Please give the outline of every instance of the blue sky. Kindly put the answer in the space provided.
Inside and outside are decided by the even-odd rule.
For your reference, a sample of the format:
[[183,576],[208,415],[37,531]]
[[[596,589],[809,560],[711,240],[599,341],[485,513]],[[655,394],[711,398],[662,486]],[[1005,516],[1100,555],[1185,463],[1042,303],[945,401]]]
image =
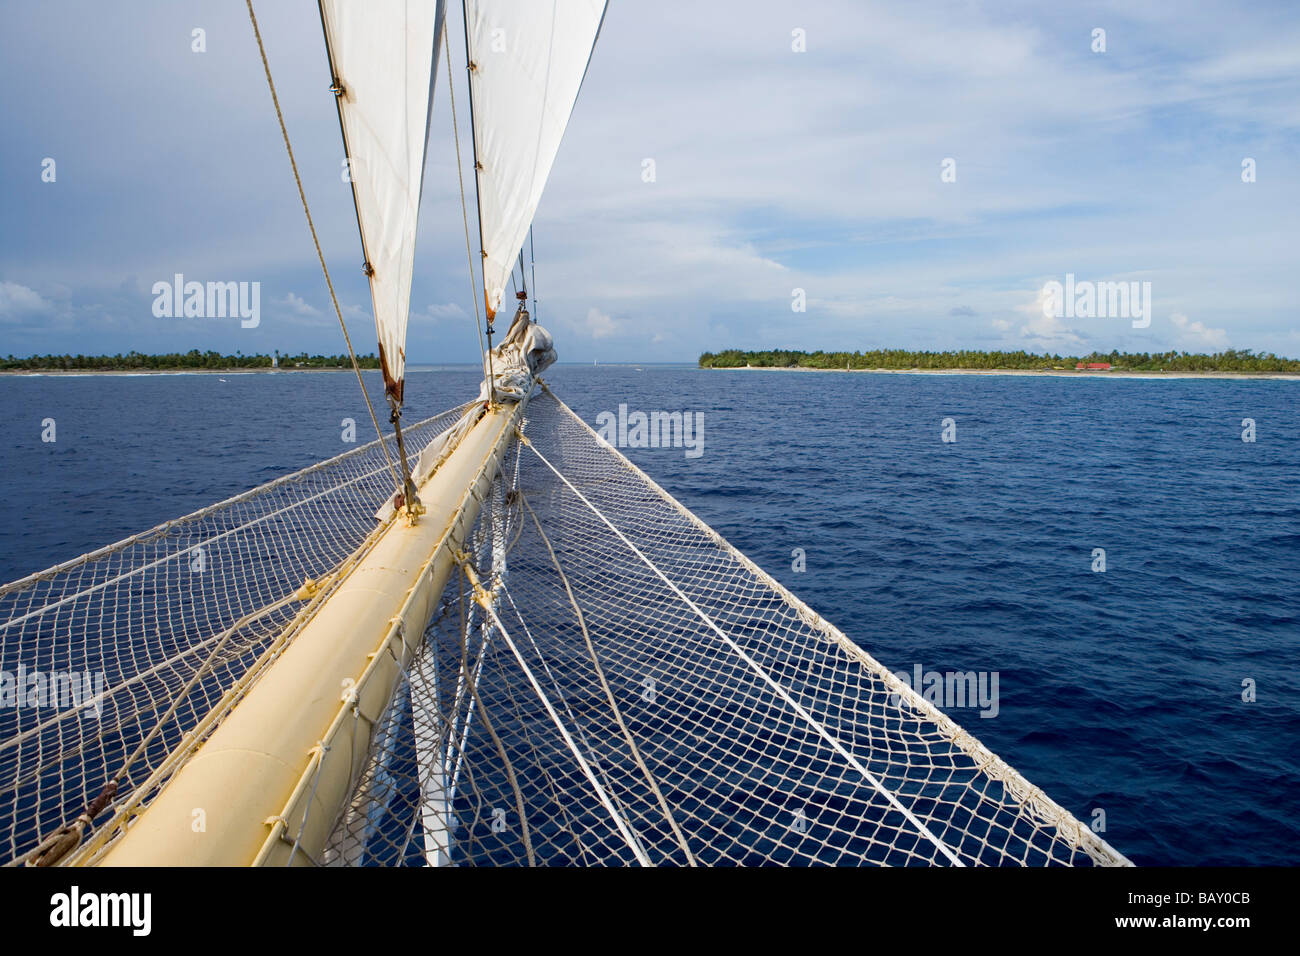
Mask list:
[[[1300,228],[1300,7],[1293,3],[1091,3],[613,2],[536,224],[540,318],[555,334],[561,361],[683,361],[717,348],[1020,348],[1057,351],[1250,348],[1300,356],[1296,287]],[[184,350],[340,352],[343,346],[296,195],[243,4],[234,0],[104,3],[57,1],[0,7],[0,176],[0,353]],[[310,203],[355,342],[372,350],[373,326],[349,191],[340,178],[341,146],[315,2],[262,0],[257,10]],[[444,72],[439,72],[407,348],[413,363],[473,361],[477,353]],[[1044,282],[1071,274],[1094,281],[1151,281],[1154,321],[1144,330],[1118,319],[1046,319],[1037,303]],[[155,318],[150,287],[180,271],[189,279],[262,283],[262,324],[245,330],[237,320]],[[943,159],[956,160],[957,182],[940,182]],[[205,29],[207,52],[191,52],[193,28]],[[807,312],[791,311],[793,289],[805,289]],[[1242,183],[1242,160],[1255,160],[1257,181]],[[41,181],[44,158],[56,160],[56,182]],[[1094,28],[1106,30],[1106,52],[1092,52]],[[460,38],[453,32],[453,66],[463,75]],[[791,50],[794,29],[806,32],[806,53]],[[643,160],[654,159],[655,182],[642,181]]]

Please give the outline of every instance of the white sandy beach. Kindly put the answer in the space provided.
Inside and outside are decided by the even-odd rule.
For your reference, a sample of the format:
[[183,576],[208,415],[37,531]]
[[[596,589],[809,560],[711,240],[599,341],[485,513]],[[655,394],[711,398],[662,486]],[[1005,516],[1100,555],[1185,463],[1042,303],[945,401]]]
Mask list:
[[1300,375],[1281,373],[1196,372],[1072,370],[1004,369],[890,369],[882,368],[860,369],[820,369],[794,366],[790,367],[745,366],[741,367],[711,369],[718,371],[751,371],[857,373],[947,375],[1024,376],[1047,376],[1096,379],[1101,378],[1210,379],[1235,379],[1256,380],[1267,379],[1300,381]]

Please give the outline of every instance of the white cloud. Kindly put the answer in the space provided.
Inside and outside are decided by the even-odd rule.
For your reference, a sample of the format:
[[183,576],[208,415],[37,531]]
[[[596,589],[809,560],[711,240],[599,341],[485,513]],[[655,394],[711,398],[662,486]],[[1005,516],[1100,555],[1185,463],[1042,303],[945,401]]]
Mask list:
[[302,316],[316,316],[321,314],[320,310],[310,305],[303,299],[297,296],[293,293],[289,292],[283,301],[290,309],[294,314]]
[[1031,317],[1019,329],[1020,334],[1030,346],[1051,351],[1079,347],[1084,345],[1084,338],[1061,319],[1049,314],[1045,314],[1044,305],[1048,296],[1046,285],[1035,294],[1033,300],[1017,307],[1017,311],[1025,313]]
[[1065,348],[1081,347],[1085,344],[1083,338],[1074,330],[1065,325],[1060,319],[1041,315],[1020,328],[1020,333],[1033,347],[1056,351]]
[[454,302],[439,304],[431,304],[426,307],[425,314],[437,321],[453,319],[464,319],[468,317],[466,310],[459,304]]
[[1272,41],[1248,48],[1239,49],[1207,59],[1190,67],[1188,73],[1198,79],[1219,83],[1228,82],[1245,82],[1293,77],[1300,69],[1300,49],[1292,37],[1282,42]]
[[17,319],[23,316],[29,316],[47,314],[52,311],[53,306],[35,291],[18,283],[4,281],[0,283],[0,319]]
[[1003,319],[993,319],[991,325],[996,329],[1000,331],[1010,331],[1013,325],[1011,321]]
[[1200,346],[1206,346],[1221,349],[1226,348],[1228,343],[1226,330],[1206,327],[1202,322],[1191,322],[1185,314],[1175,313],[1170,316],[1170,322],[1179,332],[1179,337]]
[[586,319],[586,328],[593,339],[607,338],[615,334],[617,330],[616,324],[610,316],[593,307],[588,312]]

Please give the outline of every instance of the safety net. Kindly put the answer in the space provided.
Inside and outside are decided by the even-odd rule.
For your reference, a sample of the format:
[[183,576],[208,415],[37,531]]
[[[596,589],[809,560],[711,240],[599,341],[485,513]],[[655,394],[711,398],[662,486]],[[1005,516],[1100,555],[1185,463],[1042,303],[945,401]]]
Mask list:
[[547,390],[527,407],[523,439],[511,449],[477,524],[464,573],[450,582],[423,642],[378,723],[370,753],[323,857],[332,865],[1127,865],[1123,856],[728,544],[589,428]]
[[[316,600],[301,587],[342,566],[376,531],[375,513],[394,492],[392,439],[378,440],[215,505],[0,588],[0,862],[29,862],[44,838],[85,815],[83,830],[99,830],[130,808],[143,807],[170,770],[191,751],[291,637]],[[408,452],[414,454],[461,417],[463,405],[406,428]]]

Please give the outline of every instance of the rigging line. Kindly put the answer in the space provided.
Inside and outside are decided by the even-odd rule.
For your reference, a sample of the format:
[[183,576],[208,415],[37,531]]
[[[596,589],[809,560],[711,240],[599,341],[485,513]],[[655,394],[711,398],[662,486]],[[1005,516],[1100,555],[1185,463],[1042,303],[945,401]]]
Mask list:
[[506,627],[469,564],[460,564],[473,588],[474,599],[490,618],[518,663],[521,670],[549,715],[577,763],[606,811],[614,821],[615,826],[641,866],[651,866],[651,861],[641,847],[641,843],[621,814],[615,809],[610,797],[595,777],[590,765],[577,747],[554,706],[521,653]]
[[[153,560],[42,606],[19,617],[13,618],[0,624],[0,631],[99,591],[158,566],[188,557],[194,548],[185,548]],[[279,516],[296,510],[309,503],[333,495],[382,471],[380,466],[370,471],[359,474],[343,483],[290,503],[281,508],[269,512],[247,522],[203,539],[197,547],[207,547],[216,542],[247,531],[257,525],[266,523]],[[0,744],[0,751],[8,745],[7,741]]]
[[[464,707],[463,725],[461,713],[462,706],[469,682],[478,678],[484,668],[491,635],[489,629],[482,627],[486,634],[480,641],[473,672],[463,671],[459,674],[453,704],[453,718],[449,743],[448,758],[453,748],[456,754],[456,760],[450,776],[450,788],[454,794],[459,784],[460,774],[471,729],[473,712],[467,703]],[[462,607],[462,641],[465,641],[470,623]],[[464,595],[460,599],[464,605]],[[459,735],[459,743],[455,740]]]
[[[522,792],[518,785],[518,778],[511,760],[503,743],[499,738],[488,716],[480,687],[482,677],[486,671],[487,646],[491,636],[491,627],[485,617],[479,627],[482,632],[477,674],[466,674],[467,685],[481,718],[481,722],[496,744],[508,778],[514,792],[522,829],[522,837],[529,865],[536,866],[536,861],[531,839],[531,830],[526,817]],[[475,553],[491,550],[493,554],[493,564],[497,562],[498,541],[502,532],[501,521],[490,504],[489,512],[485,517],[484,537],[480,545],[474,549]],[[458,780],[464,754],[463,745],[468,741],[468,718],[465,736],[462,740],[462,749],[458,756],[456,775],[453,779],[453,788]],[[463,618],[466,629],[461,637],[462,651],[467,647],[468,624],[473,618]],[[466,569],[463,578],[477,584],[468,569],[472,559],[465,555]],[[476,605],[470,604],[471,611]],[[468,767],[466,772],[473,773]]]
[[[470,125],[476,199],[476,210],[479,228],[481,265],[485,311],[490,312],[491,308],[487,301],[486,276],[486,254],[484,239],[481,194],[479,175],[481,168],[477,151],[477,133],[474,117],[474,101],[472,75],[475,68],[471,55],[467,5],[466,0],[462,0],[462,14],[464,33]],[[495,405],[495,391],[491,343],[493,314],[484,313],[488,330],[488,346],[486,351],[488,371],[486,380],[488,405]]]
[[[521,825],[521,833],[529,865],[534,867],[537,865],[528,825],[523,796],[512,764],[505,748],[490,719],[478,687],[478,682],[468,675],[468,671],[464,670],[468,679],[468,687],[479,712],[481,723],[492,739],[502,760],[504,769],[514,794]],[[466,641],[462,639],[462,668],[467,669]],[[477,588],[477,583],[474,578],[469,578],[468,562],[465,567],[465,575]]]
[[[601,761],[596,743],[589,738],[581,722],[569,703],[568,698],[555,674],[552,670],[508,588],[503,585],[500,591],[510,604],[535,654],[569,720],[580,743],[585,747],[598,774],[608,788],[608,792],[620,811],[625,813],[630,826],[632,814],[649,824],[649,817],[643,812],[634,810],[627,801],[618,795],[613,781]],[[633,852],[644,851],[644,846],[633,830],[637,842]]]
[[603,691],[635,761],[645,778],[690,866],[695,867],[697,863],[663,793],[641,754],[617,704],[596,651],[580,607],[551,543],[534,511],[521,490],[519,496],[523,506],[529,513],[560,577],[576,617]]
[[854,756],[779,683],[773,678],[668,577],[590,501],[530,442],[525,442],[538,458],[661,580],[714,632],[788,705],[852,767],[898,811],[955,866],[965,866],[948,845],[939,839],[907,808]]
[[472,82],[468,79],[476,67],[471,55],[467,6],[466,1],[462,0],[462,8],[467,76],[467,83],[470,117],[472,152],[474,161],[476,196],[476,209],[479,227],[481,254],[486,257],[484,246],[481,199],[479,181],[480,166],[477,153],[477,132],[474,120],[474,99]]
[[[322,741],[317,746],[318,757],[311,790],[308,796],[305,810],[296,836],[292,843],[292,847],[289,858],[285,866],[290,867],[299,851],[303,834],[313,805],[316,799],[316,794],[325,758],[331,748]],[[355,735],[359,708],[354,700],[353,706],[354,722],[353,734]],[[304,850],[303,855],[316,866],[320,865]],[[282,830],[280,836],[282,840],[288,839]],[[352,779],[352,768],[350,768],[348,780]],[[350,759],[354,752],[354,748],[350,748]]]
[[[492,629],[486,618],[475,624],[479,605],[468,598],[466,591],[466,575],[458,575],[459,594],[456,600],[460,610],[460,622],[459,641],[461,653],[461,666],[455,706],[458,711],[464,698],[465,702],[465,732],[457,753],[457,762],[451,783],[454,797],[459,797],[465,788],[469,790],[473,804],[473,818],[464,826],[469,847],[465,852],[464,861],[468,866],[478,866],[473,848],[482,844],[476,835],[484,804],[484,790],[476,781],[476,769],[472,760],[468,759],[469,724],[474,710],[472,697],[468,694],[465,668],[468,658],[468,639],[471,627],[481,632],[476,673],[480,673],[485,664],[484,657]],[[462,766],[466,782],[464,789],[460,785]],[[490,767],[483,774],[485,779],[490,777]]]
[[80,844],[81,836],[86,826],[93,826],[93,820],[110,806],[131,765],[144,753],[157,735],[168,723],[199,680],[209,673],[218,655],[233,635],[263,614],[296,601],[296,594],[283,598],[236,621],[221,637],[202,664],[174,697],[168,710],[153,726],[102,789],[73,823],[62,825],[50,833],[23,857],[38,867],[51,866]]
[[[397,732],[393,730],[394,716],[393,706],[402,706],[398,699],[404,686],[407,706],[411,720],[411,738],[417,747],[421,738],[415,724],[426,721],[434,729],[437,742],[445,739],[445,732],[450,723],[443,715],[437,699],[438,663],[427,634],[441,626],[450,613],[450,603],[444,603],[426,626],[426,634],[412,653],[409,668],[388,644],[384,649],[398,670],[399,683],[381,715],[374,723],[390,738]],[[430,691],[436,716],[431,717],[425,712],[418,721],[415,715],[417,677],[423,691]],[[363,785],[374,789],[378,775],[373,766],[367,766],[359,777],[354,800],[359,796]],[[426,787],[433,775],[433,768],[427,773],[420,772],[417,765],[417,771],[413,776],[421,791],[421,804]],[[413,836],[414,818],[401,847],[407,846]],[[428,677],[423,660],[427,655],[434,675]],[[392,746],[386,742],[380,749]],[[417,816],[421,808],[416,805]],[[391,770],[379,771],[391,774]]]
[[[460,743],[456,744],[455,738],[459,726],[461,705],[468,676],[475,680],[481,674],[485,664],[491,639],[491,630],[485,621],[479,626],[483,633],[478,650],[473,675],[460,674],[458,678],[453,708],[452,738],[449,742],[449,746],[454,746],[457,754],[456,761],[451,776],[451,789],[454,794],[459,783],[461,769],[464,759],[473,713],[466,705],[463,732],[459,734]],[[462,593],[459,599],[462,606],[462,642],[465,641],[475,608],[472,603],[469,607],[469,616],[466,615],[462,581]]]
[[[631,812],[625,801],[617,796],[613,782],[602,763],[597,748],[585,731],[580,720],[570,705],[558,679],[549,665],[508,588],[502,585],[501,593],[511,605],[529,643],[556,694],[557,698],[569,719],[580,742],[591,755],[591,759],[597,772],[607,787],[612,799],[617,801],[620,810]],[[508,683],[505,690],[510,694],[513,703],[515,699]],[[638,838],[636,847],[644,851],[644,847]],[[643,813],[636,813],[642,820],[647,819]]]
[[[456,600],[460,615],[460,625],[458,633],[461,662],[453,713],[453,736],[460,718],[461,702],[467,692],[465,688],[466,665],[468,661],[468,638],[470,627],[469,609],[473,606],[467,601],[464,575],[457,575],[459,593]],[[468,843],[473,846],[478,823],[482,815],[483,794],[479,788],[472,786],[471,790],[474,800],[473,817],[466,829]],[[457,763],[451,779],[451,787],[455,795],[459,783],[460,763],[463,754],[458,752]],[[466,740],[468,733],[468,723],[472,715],[471,705],[467,702],[465,706]],[[472,783],[474,774],[473,767],[466,767],[466,774]],[[467,863],[474,865],[473,857],[471,852],[467,857]]]
[[[530,644],[567,714],[585,747],[591,752],[601,776],[612,791],[613,785],[596,754],[596,750],[586,736],[558,682],[542,654],[540,648],[528,627],[508,588],[502,586],[501,593],[510,604]],[[566,828],[578,847],[585,863],[588,854],[581,840],[569,824],[574,818],[563,801],[541,755],[541,749],[532,742],[525,725],[521,725],[521,729],[538,759],[538,767],[551,783],[557,809],[566,819]],[[510,682],[506,682],[504,690],[509,695],[517,713],[521,713]]]
[[[79,568],[86,564],[123,551],[132,546],[147,542],[209,516],[291,483],[301,483],[304,478],[328,467],[335,466],[347,459],[361,455],[384,440],[379,438],[357,448],[280,477],[194,512],[162,523],[146,531],[141,532],[0,587],[0,597],[30,587],[36,583],[52,580],[59,574]],[[479,402],[471,401],[417,423],[411,428],[421,428],[452,413],[461,415]],[[1,630],[54,605],[47,605],[35,612],[0,623]],[[376,473],[378,469],[349,480],[348,485]],[[108,583],[112,583],[127,575],[120,575]],[[241,525],[231,530],[240,530],[248,525]]]
[[[520,732],[537,761],[537,769],[547,782],[551,791],[554,805],[562,821],[562,826],[577,847],[584,865],[588,865],[588,852],[574,827],[575,817],[569,811],[551,772],[542,756],[542,751],[529,732],[526,721],[520,725]],[[538,656],[547,672],[557,693],[562,695],[558,683],[541,657],[540,649],[528,629],[508,590],[503,585],[500,592],[510,603],[524,629],[534,653]],[[513,682],[506,681],[503,687],[516,714],[524,713],[512,687]],[[577,721],[566,701],[562,701],[571,720]]]
[[444,23],[443,35],[449,95],[459,186],[467,253],[467,261],[471,286],[471,299],[474,309],[474,326],[478,337],[485,378],[488,374],[487,357],[487,350],[484,342],[478,307],[478,293],[474,270],[468,218],[467,202],[463,183],[462,160],[454,95],[454,87],[448,31]]
[[[522,244],[521,246],[518,259],[519,275],[519,280],[518,285],[515,289],[515,293],[517,301],[517,308],[522,307],[526,309],[527,307],[528,290],[524,262]],[[512,285],[514,285],[514,267],[512,263]]]
[[533,237],[533,226],[530,222],[529,229],[529,246],[530,254],[531,276],[533,304],[533,319],[534,323],[538,322],[539,312],[535,276],[535,249]]
[[[557,678],[546,661],[538,644],[508,590],[502,586],[502,593],[510,603],[527,639],[569,720],[580,745],[586,749],[596,772],[605,785],[612,801],[631,827],[633,813],[640,820],[649,822],[647,815],[630,807],[625,799],[619,796],[609,772],[602,764],[596,744],[586,733],[577,715],[573,710]],[[645,853],[645,847],[636,832],[632,830],[636,843],[632,848],[634,853]],[[505,689],[516,709],[520,713],[511,685],[507,683]],[[533,746],[534,753],[540,755],[538,748]],[[539,764],[539,769],[544,769],[544,764]],[[563,804],[557,804],[563,811]]]
[[366,388],[323,254],[305,194],[274,84],[263,42],[253,8],[252,0],[245,0],[282,135],[306,218],[332,301],[348,350],[356,377],[397,488],[404,491],[404,487],[388,449],[372,403]]
[[495,610],[488,601],[480,601],[483,607],[508,645],[520,667],[573,755],[627,844],[632,850],[639,864],[647,867],[652,865],[628,824],[614,807],[608,795],[596,779],[587,760],[583,756],[526,662]]
[[[377,830],[371,830],[361,852],[366,856],[371,842],[381,839],[395,847],[405,856],[414,839],[414,829],[417,822],[423,823],[427,801],[426,795],[435,775],[440,777],[438,785],[446,792],[445,761],[435,754],[436,766],[431,765],[427,773],[420,772],[418,753],[421,737],[416,725],[422,721],[434,728],[435,748],[440,754],[446,750],[442,745],[446,739],[450,722],[442,713],[437,688],[439,684],[436,649],[431,648],[427,634],[412,659],[409,671],[389,645],[386,650],[398,669],[406,689],[406,705],[410,711],[412,739],[417,751],[417,770],[414,777],[419,789],[419,799],[411,809],[411,817],[401,844],[395,844],[386,837],[380,837]],[[434,716],[429,715],[429,709],[421,704],[421,720],[416,719],[416,678],[418,674],[422,690],[432,699]],[[446,605],[426,627],[426,632],[439,628],[451,608]],[[444,846],[434,841],[436,852],[443,854],[450,864],[451,846],[449,836]],[[444,797],[445,814],[439,813],[444,822],[444,832],[448,831],[446,824],[454,796]],[[422,839],[426,847],[421,855],[428,861],[429,853],[427,845],[430,836],[426,826]],[[359,781],[357,793],[360,794],[363,783],[373,791],[375,787],[375,776],[368,781]],[[428,655],[434,675],[429,676],[421,658]],[[388,725],[392,723],[392,700],[387,711]]]

